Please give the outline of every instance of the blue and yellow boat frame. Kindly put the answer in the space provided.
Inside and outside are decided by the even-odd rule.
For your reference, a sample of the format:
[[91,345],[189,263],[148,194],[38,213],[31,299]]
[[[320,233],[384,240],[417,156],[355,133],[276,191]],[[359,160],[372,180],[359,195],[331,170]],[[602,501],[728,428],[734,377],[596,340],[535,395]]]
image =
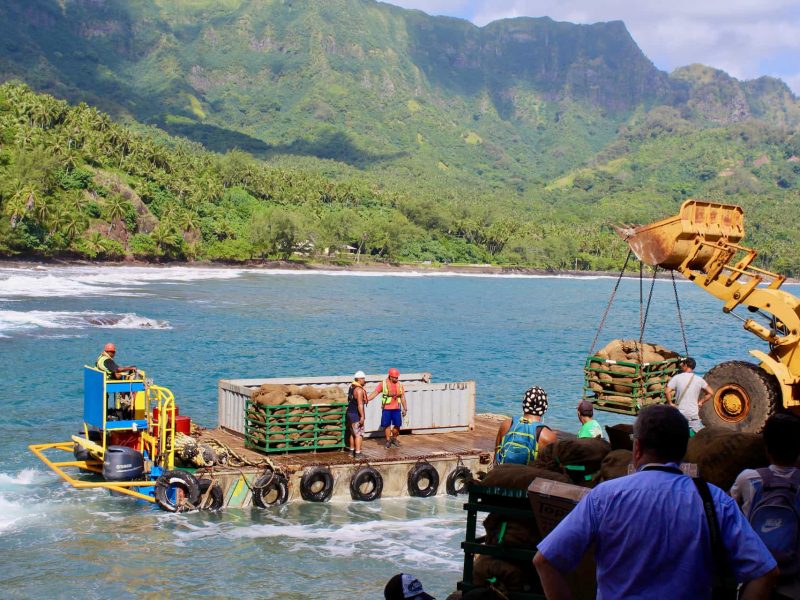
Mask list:
[[[174,468],[176,407],[173,392],[147,380],[144,372],[139,371],[133,380],[107,380],[103,372],[93,367],[84,366],[83,435],[73,435],[69,441],[28,445],[29,449],[49,468],[75,489],[101,488],[155,504],[153,491],[159,475]],[[102,478],[104,457],[113,433],[139,434],[136,449],[144,455],[144,479],[129,481],[109,481],[97,478],[98,473]],[[115,419],[120,415],[122,401],[126,396],[130,403],[129,419]],[[48,454],[56,451],[73,454],[72,460],[52,460]],[[75,478],[65,468],[78,468],[84,473],[96,474],[91,478]],[[85,460],[78,460],[75,456],[81,448],[81,454],[89,457]]]

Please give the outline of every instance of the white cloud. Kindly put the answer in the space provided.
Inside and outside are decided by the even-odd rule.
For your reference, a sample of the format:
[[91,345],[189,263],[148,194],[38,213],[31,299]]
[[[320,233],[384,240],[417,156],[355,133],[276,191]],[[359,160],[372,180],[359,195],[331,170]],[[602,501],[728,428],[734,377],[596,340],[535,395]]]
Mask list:
[[750,79],[765,75],[780,77],[799,95],[800,89],[796,56],[800,56],[800,1],[791,0],[607,0],[395,0],[394,4],[421,9],[432,14],[444,14],[466,18],[481,26],[498,19],[525,16],[537,17],[548,16],[556,20],[580,23],[622,20],[646,55],[660,68],[670,71],[677,67],[699,62],[723,70],[740,79]]

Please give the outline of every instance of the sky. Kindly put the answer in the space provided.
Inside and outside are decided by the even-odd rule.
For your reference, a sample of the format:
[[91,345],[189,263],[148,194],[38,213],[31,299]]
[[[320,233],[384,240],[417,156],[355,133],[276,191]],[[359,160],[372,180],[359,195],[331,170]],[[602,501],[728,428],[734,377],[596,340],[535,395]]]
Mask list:
[[752,79],[766,75],[780,78],[788,84],[796,95],[800,96],[800,0],[389,0],[392,4],[421,10],[432,15],[445,15],[468,19],[479,27],[498,19],[524,16],[533,17],[547,16],[559,21],[585,24],[605,21],[622,20],[638,45],[659,69],[669,72],[680,66],[699,63],[720,69],[739,79]]

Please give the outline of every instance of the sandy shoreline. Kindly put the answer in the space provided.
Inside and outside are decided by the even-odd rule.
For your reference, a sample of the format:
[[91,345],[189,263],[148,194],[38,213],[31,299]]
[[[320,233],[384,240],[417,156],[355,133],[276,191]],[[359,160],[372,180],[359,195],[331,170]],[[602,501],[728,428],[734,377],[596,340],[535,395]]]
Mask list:
[[[405,264],[387,263],[354,263],[346,265],[285,260],[254,260],[242,262],[196,261],[175,261],[159,263],[133,260],[121,261],[96,261],[52,258],[47,260],[39,257],[29,259],[16,257],[12,258],[0,257],[0,268],[26,268],[64,266],[107,267],[138,267],[159,269],[177,267],[219,269],[289,270],[299,272],[325,271],[329,272],[378,273],[452,274],[465,275],[490,275],[579,278],[584,277],[619,277],[619,271],[559,270],[547,270],[516,266],[504,266],[484,264],[464,265],[442,265],[419,263]],[[659,271],[657,278],[669,278],[671,274],[667,271]],[[638,273],[632,271],[625,273],[625,278],[638,278]],[[786,282],[792,284],[800,283],[797,279],[787,278]],[[676,281],[684,281],[683,276],[677,275]],[[652,274],[646,274],[645,278],[650,278]]]
[[465,265],[439,265],[419,263],[407,264],[385,263],[354,263],[346,265],[285,260],[255,260],[243,262],[195,261],[176,261],[160,263],[133,260],[127,261],[102,261],[33,258],[29,259],[16,257],[12,258],[0,258],[0,268],[26,268],[64,266],[123,267],[165,268],[176,267],[232,269],[253,269],[311,271],[403,273],[441,273],[549,276],[553,277],[564,276],[572,277],[589,276],[618,276],[618,272],[610,272],[571,270],[546,270],[514,266],[502,266],[485,264]]

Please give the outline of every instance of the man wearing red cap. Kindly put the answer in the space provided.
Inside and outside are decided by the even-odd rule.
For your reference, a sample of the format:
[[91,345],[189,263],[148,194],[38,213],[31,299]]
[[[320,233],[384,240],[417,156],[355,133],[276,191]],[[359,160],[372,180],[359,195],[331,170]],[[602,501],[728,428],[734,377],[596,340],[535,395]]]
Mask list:
[[136,373],[136,366],[118,366],[114,360],[116,349],[114,343],[106,343],[103,352],[96,361],[96,365],[98,369],[104,372],[107,380],[114,379],[121,379],[121,374]]
[[407,409],[403,386],[399,381],[400,372],[395,367],[388,370],[388,378],[377,386],[368,399],[369,402],[378,395],[382,394],[382,408],[381,427],[385,429],[386,448],[390,448],[392,444],[399,446],[399,436],[402,419],[407,413]]

